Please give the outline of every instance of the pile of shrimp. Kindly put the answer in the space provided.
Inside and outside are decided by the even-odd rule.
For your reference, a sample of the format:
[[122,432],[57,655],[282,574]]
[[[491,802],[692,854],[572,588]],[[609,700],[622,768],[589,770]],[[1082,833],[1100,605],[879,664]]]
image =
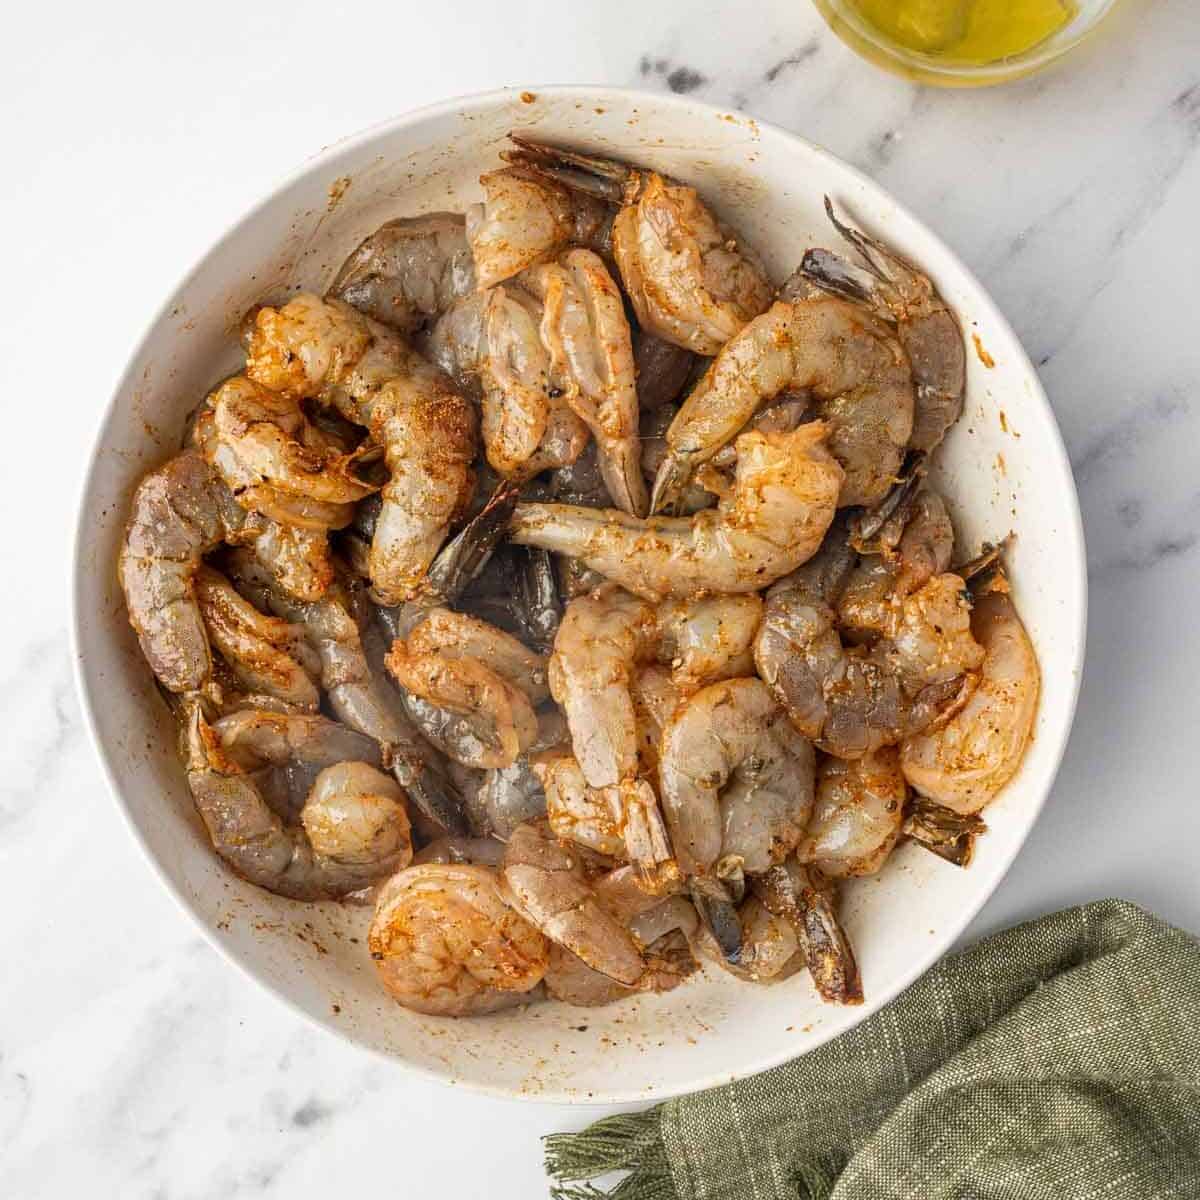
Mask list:
[[138,485],[118,565],[132,628],[176,719],[189,788],[215,852],[244,880],[298,902],[350,901],[374,906],[367,945],[383,986],[406,1008],[450,1017],[486,1013],[547,998],[585,1006],[673,988],[705,963],[760,984],[805,971],[827,1001],[861,1002],[861,977],[838,909],[841,881],[877,873],[905,839],[965,867],[989,803],[1016,772],[1031,736],[1039,689],[1038,666],[994,548],[962,562],[945,502],[929,484],[925,465],[963,409],[966,360],[958,321],[921,271],[826,209],[843,250],[813,248],[778,288],[751,247],[691,187],[652,171],[514,137],[471,210],[390,220],[355,248],[324,295],[302,293],[246,317],[244,369],[219,383],[194,413],[183,449]]

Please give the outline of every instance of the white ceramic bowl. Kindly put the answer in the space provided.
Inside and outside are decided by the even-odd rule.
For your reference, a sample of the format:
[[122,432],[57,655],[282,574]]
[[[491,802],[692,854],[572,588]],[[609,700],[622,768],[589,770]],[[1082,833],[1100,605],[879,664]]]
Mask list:
[[[134,355],[102,422],[82,497],[75,561],[75,646],[85,713],[116,799],[162,881],[224,954],[286,1003],[334,1033],[432,1077],[500,1095],[567,1102],[650,1100],[721,1083],[800,1055],[865,1018],[942,955],[997,885],[1025,838],[1052,784],[1073,716],[1084,642],[1086,574],[1077,496],[1058,429],[1031,365],[994,303],[945,246],[872,181],[797,136],[684,98],[584,87],[502,91],[445,103],[405,116],[325,151],[248,214],[209,252],[159,311]],[[810,244],[833,244],[821,207],[823,194],[928,271],[972,339],[966,412],[941,451],[938,482],[951,501],[962,547],[1017,532],[1009,560],[1020,609],[1038,650],[1044,683],[1035,739],[1020,773],[986,814],[990,828],[965,872],[911,845],[901,847],[881,875],[846,889],[845,920],[860,961],[867,1002],[856,1009],[823,1005],[805,975],[766,988],[710,973],[671,993],[592,1011],[549,1005],[460,1022],[404,1011],[383,993],[362,942],[368,914],[361,909],[291,903],[235,879],[215,858],[194,810],[174,750],[173,728],[126,621],[116,577],[116,555],[131,493],[140,476],[176,451],[185,414],[240,358],[231,330],[247,307],[303,287],[322,290],[349,249],[388,217],[466,206],[479,196],[478,181],[514,127],[632,159],[689,181],[762,252],[780,280]]]

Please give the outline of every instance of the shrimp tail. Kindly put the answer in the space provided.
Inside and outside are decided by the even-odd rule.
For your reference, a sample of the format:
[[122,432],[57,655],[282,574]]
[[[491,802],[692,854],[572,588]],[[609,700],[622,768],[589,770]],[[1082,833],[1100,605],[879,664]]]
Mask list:
[[861,979],[853,950],[834,910],[831,897],[821,888],[804,889],[803,898],[803,948],[810,974],[819,993],[827,1001],[849,1005],[857,1005],[863,1002]]
[[530,640],[538,649],[548,653],[552,648],[563,614],[563,607],[559,594],[552,556],[548,550],[535,547],[526,547],[518,578],[522,624]]
[[666,889],[678,878],[679,870],[674,860],[665,825],[656,796],[647,781],[641,780],[619,784],[607,790],[607,797],[614,821],[623,832],[626,851],[639,876],[645,890],[658,893]]
[[920,488],[927,470],[926,456],[922,451],[910,452],[902,467],[895,485],[882,500],[870,508],[864,510],[854,523],[850,535],[851,545],[860,553],[875,553],[877,548],[871,542],[893,518],[899,517],[902,522]]
[[742,957],[742,928],[737,910],[720,883],[699,875],[689,881],[689,891],[696,910],[708,932],[712,935],[725,961],[734,966],[739,965]]
[[501,157],[512,165],[526,168],[549,177],[570,188],[614,203],[620,202],[626,195],[627,190],[637,173],[624,164],[598,156],[588,155],[529,139],[511,131],[508,136],[515,149],[501,151]]
[[392,773],[404,789],[409,800],[422,814],[452,837],[467,837],[470,832],[463,799],[444,774],[431,763],[415,757],[395,755],[391,762]]
[[1010,535],[997,544],[984,543],[979,554],[962,565],[953,568],[953,572],[958,575],[968,584],[968,588],[972,595],[981,595],[991,590],[1004,590],[1004,585],[998,585],[997,580],[1004,580],[1003,554],[1011,538]]
[[959,867],[967,867],[973,856],[975,839],[987,830],[986,822],[976,814],[961,814],[918,796],[914,801],[905,817],[903,831],[910,839],[947,861]]
[[836,915],[832,888],[828,880],[818,870],[792,862],[772,867],[754,880],[754,893],[769,911],[788,920],[798,935],[809,972],[819,993],[826,1001],[851,1005],[860,1004],[863,998],[860,974],[851,944]]
[[693,467],[690,457],[673,452],[668,452],[661,464],[654,481],[649,508],[651,514],[677,511],[683,493],[691,479]]
[[425,593],[435,603],[452,604],[480,574],[506,532],[519,496],[519,487],[509,480],[500,484],[484,506],[440,551],[430,567],[424,582]]

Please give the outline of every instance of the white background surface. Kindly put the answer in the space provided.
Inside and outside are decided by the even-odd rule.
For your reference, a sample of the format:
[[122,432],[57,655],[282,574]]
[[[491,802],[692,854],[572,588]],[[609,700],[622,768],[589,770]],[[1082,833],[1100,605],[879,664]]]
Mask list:
[[971,932],[1102,895],[1124,895],[1200,931],[1200,790],[1193,758],[1200,708],[1200,645],[1193,618],[1200,589],[1200,343],[1195,300],[1200,263],[1200,14],[1192,0],[1133,1],[1098,41],[1043,78],[980,93],[937,93],[891,79],[853,58],[800,0],[697,3],[319,5],[29,4],[6,14],[0,121],[5,167],[0,199],[6,276],[0,296],[0,344],[8,452],[4,458],[0,682],[0,1196],[299,1197],[377,1188],[442,1197],[545,1195],[538,1135],[584,1124],[596,1112],[503,1104],[424,1084],[310,1029],[217,959],[161,890],[119,822],[81,728],[66,645],[66,565],[76,492],[92,432],[129,349],[164,295],[223,228],[301,160],[341,136],[423,102],[509,83],[590,82],[694,89],[695,95],[789,126],[869,171],[941,233],[992,291],[1039,365],[1076,465],[1090,550],[1091,626],[1081,709],[1059,783],[1027,847]]

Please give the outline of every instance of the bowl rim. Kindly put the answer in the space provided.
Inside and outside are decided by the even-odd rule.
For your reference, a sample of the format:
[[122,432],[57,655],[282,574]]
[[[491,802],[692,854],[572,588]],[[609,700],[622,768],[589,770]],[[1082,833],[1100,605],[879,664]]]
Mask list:
[[1062,434],[1041,381],[1011,325],[974,274],[934,231],[872,177],[811,140],[771,122],[745,116],[759,130],[794,143],[886,195],[891,205],[951,261],[979,300],[979,311],[1011,338],[1020,355],[1019,363],[1031,384],[1031,399],[1049,417],[1051,453],[1070,484],[1066,505],[1075,560],[1062,566],[1076,575],[1079,602],[1073,623],[1077,628],[1062,737],[1049,764],[1045,788],[1025,817],[1025,829],[995,869],[994,879],[960,913],[954,928],[926,944],[914,967],[891,980],[867,1000],[847,1028],[820,1030],[799,1054],[786,1047],[761,1058],[745,1071],[721,1070],[698,1076],[685,1086],[670,1085],[650,1091],[616,1088],[604,1094],[581,1095],[557,1087],[535,1092],[455,1076],[391,1054],[315,1017],[285,992],[237,958],[192,904],[152,851],[126,802],[113,753],[99,736],[94,699],[83,670],[81,584],[85,569],[82,556],[90,514],[86,502],[94,485],[103,440],[114,417],[117,401],[136,381],[134,367],[155,330],[210,257],[292,186],[346,151],[434,118],[468,110],[496,108],[525,93],[595,103],[607,97],[650,104],[704,117],[728,115],[729,109],[675,94],[600,84],[527,84],[458,95],[388,117],[326,145],[291,170],[258,201],[229,224],[187,270],[150,315],[126,357],[126,364],[93,426],[87,449],[86,464],[75,495],[77,513],[72,535],[68,634],[73,678],[89,740],[98,759],[110,795],[128,831],[158,881],[218,955],[305,1022],[362,1053],[440,1085],[500,1099],[575,1106],[644,1105],[726,1084],[773,1068],[813,1050],[860,1025],[942,959],[1002,882],[1035,826],[1058,775],[1074,723],[1082,681],[1087,635],[1088,583],[1085,540],[1078,493]]

